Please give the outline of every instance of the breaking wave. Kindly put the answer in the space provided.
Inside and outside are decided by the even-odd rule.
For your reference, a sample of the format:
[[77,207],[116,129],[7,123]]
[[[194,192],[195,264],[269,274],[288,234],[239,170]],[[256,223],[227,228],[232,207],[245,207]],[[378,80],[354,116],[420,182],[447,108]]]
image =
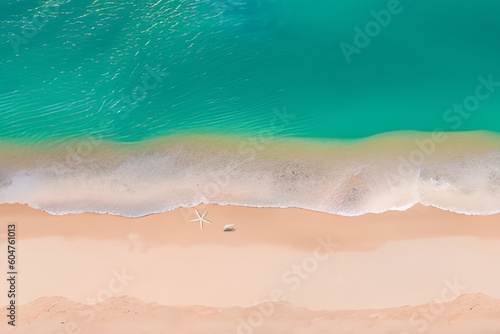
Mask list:
[[54,147],[30,148],[3,145],[0,166],[0,203],[21,203],[55,214],[95,212],[135,217],[206,203],[228,204],[257,207],[296,207],[348,216],[383,212],[389,210],[404,210],[418,203],[466,214],[491,214],[500,212],[500,141],[497,135],[479,132],[442,135],[443,141],[438,143],[430,134],[411,132],[379,136],[360,141],[321,143],[310,141],[261,141],[238,138],[186,136],[132,144],[123,144],[107,142],[68,142]]

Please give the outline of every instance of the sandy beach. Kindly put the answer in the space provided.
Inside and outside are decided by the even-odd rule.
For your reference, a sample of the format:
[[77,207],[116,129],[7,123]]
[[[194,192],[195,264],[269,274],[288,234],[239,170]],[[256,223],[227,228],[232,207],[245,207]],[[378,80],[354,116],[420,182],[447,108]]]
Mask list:
[[183,307],[162,306],[156,303],[146,303],[130,297],[113,297],[100,304],[92,306],[73,302],[62,297],[42,298],[20,308],[25,320],[18,328],[7,328],[0,324],[1,332],[10,333],[62,334],[69,333],[104,333],[108,334],[159,333],[232,333],[239,334],[262,333],[367,333],[384,334],[388,333],[401,334],[423,333],[438,334],[473,333],[495,334],[499,332],[500,301],[481,294],[465,294],[450,302],[432,303],[417,306],[376,310],[344,311],[314,311],[296,307],[284,301],[262,303],[248,308],[233,307],[223,309],[199,306]]
[[[37,326],[47,325],[62,314],[27,319],[25,315],[44,310],[45,306],[75,309],[83,305],[96,311],[102,319],[84,322],[88,332],[100,322],[112,321],[105,316],[131,298],[144,307],[163,310],[146,314],[153,324],[164,311],[163,304],[187,316],[193,306],[217,310],[234,310],[215,324],[203,317],[199,324],[208,321],[212,329],[220,325],[224,332],[236,332],[234,325],[235,317],[248,315],[252,307],[274,300],[285,318],[296,319],[298,310],[304,310],[304,322],[330,315],[336,319],[351,319],[351,325],[339,326],[339,332],[363,333],[376,322],[381,334],[386,328],[407,329],[410,334],[424,327],[416,315],[413,325],[408,321],[414,312],[407,308],[430,304],[451,305],[438,314],[427,316],[431,333],[444,333],[439,328],[467,322],[466,329],[497,329],[500,268],[497,264],[500,251],[499,215],[481,216],[462,215],[419,205],[402,212],[396,211],[352,217],[344,217],[301,209],[253,208],[231,206],[203,205],[196,207],[212,224],[205,223],[202,230],[196,219],[195,208],[185,208],[134,219],[95,213],[73,214],[56,216],[21,205],[0,205],[3,226],[1,244],[5,246],[7,224],[16,223],[19,279],[17,304],[22,306],[18,319],[19,324]],[[469,305],[469,298],[484,299],[492,303],[495,316],[491,315],[491,308],[469,314],[466,321],[461,314],[454,321],[455,299],[463,295],[457,303]],[[149,322],[141,318],[136,324],[145,333],[163,333],[147,327]],[[272,332],[271,322],[284,320],[279,317],[257,328],[263,333]],[[321,322],[311,333],[325,333],[331,324]],[[381,310],[382,317],[359,314],[359,310]],[[65,321],[82,322],[69,311]],[[235,224],[235,231],[223,232],[225,224]],[[116,333],[118,327],[109,325],[107,333]],[[293,328],[293,322],[279,323],[286,328]],[[346,309],[361,317],[358,322]],[[401,318],[395,323],[391,320],[396,314]],[[327,312],[320,316],[313,312]]]
[[0,287],[0,334],[500,334],[500,50],[498,43],[500,1],[429,1],[171,0],[139,1],[40,1],[0,0],[1,53],[0,100],[0,261],[3,269]]

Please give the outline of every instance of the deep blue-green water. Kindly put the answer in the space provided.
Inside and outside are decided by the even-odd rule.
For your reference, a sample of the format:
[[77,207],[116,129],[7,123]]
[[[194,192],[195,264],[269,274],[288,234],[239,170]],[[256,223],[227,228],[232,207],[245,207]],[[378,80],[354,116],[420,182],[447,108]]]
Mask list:
[[[432,131],[438,128],[447,131],[486,130],[500,132],[500,22],[500,1],[442,1],[318,0],[189,0],[117,1],[89,0],[25,1],[3,0],[0,4],[0,140],[38,141],[42,139],[71,138],[97,135],[113,141],[136,141],[183,132],[245,135],[268,130],[277,110],[293,115],[279,134],[294,137],[317,138],[359,138],[390,131],[407,130]],[[461,111],[453,105],[466,103]]]

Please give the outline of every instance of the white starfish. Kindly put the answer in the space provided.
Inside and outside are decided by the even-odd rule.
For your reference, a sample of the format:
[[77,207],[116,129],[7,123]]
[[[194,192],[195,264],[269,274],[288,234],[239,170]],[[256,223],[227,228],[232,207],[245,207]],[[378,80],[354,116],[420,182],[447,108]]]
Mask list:
[[206,216],[207,212],[205,212],[202,216],[195,208],[196,213],[198,217],[199,218],[195,220],[191,220],[191,222],[195,222],[200,221],[200,228],[202,231],[203,227],[203,222],[208,222],[206,223],[212,224],[211,222],[203,218]]

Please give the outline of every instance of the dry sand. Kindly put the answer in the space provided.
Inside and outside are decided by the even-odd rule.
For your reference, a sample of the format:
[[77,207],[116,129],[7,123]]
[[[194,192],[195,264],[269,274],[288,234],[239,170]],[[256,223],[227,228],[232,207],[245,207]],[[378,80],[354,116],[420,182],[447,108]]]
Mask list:
[[0,325],[2,333],[50,334],[89,333],[117,334],[158,333],[240,334],[261,333],[294,333],[298,334],[345,333],[409,334],[414,333],[445,334],[469,333],[496,334],[500,332],[500,300],[494,299],[482,294],[466,294],[450,302],[432,303],[417,306],[376,310],[346,311],[314,311],[296,307],[286,302],[264,303],[248,308],[235,307],[222,309],[199,306],[183,307],[162,306],[156,303],[146,303],[130,297],[113,297],[94,307],[73,302],[62,297],[42,298],[20,308],[20,312],[23,316],[23,322],[16,328],[9,328],[5,325]]

